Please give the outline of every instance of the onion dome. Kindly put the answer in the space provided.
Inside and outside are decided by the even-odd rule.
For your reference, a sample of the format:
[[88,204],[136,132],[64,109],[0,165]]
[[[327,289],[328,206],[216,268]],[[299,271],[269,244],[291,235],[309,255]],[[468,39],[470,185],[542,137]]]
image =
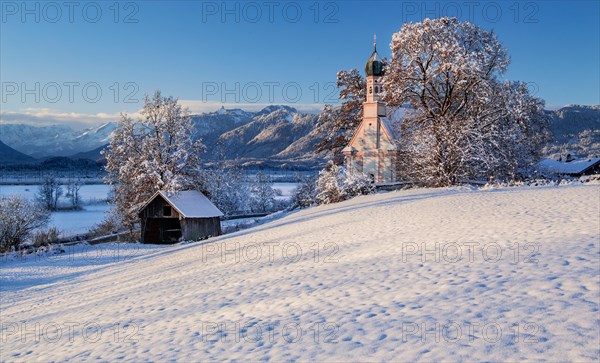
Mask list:
[[374,50],[372,54],[368,60],[365,65],[365,72],[367,76],[383,76],[384,72],[384,62],[378,54],[376,48],[376,38],[375,36],[374,46]]

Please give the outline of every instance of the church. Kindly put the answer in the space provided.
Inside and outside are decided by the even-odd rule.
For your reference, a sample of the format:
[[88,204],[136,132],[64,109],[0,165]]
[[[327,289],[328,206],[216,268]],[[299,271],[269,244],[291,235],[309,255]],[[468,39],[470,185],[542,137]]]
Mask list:
[[348,174],[355,173],[365,173],[376,183],[388,183],[397,181],[397,148],[395,142],[398,138],[386,113],[386,105],[381,99],[380,95],[382,91],[381,78],[384,74],[384,62],[378,55],[375,41],[373,53],[365,64],[367,94],[366,101],[363,105],[363,117],[361,122],[347,146],[343,150],[345,167]]

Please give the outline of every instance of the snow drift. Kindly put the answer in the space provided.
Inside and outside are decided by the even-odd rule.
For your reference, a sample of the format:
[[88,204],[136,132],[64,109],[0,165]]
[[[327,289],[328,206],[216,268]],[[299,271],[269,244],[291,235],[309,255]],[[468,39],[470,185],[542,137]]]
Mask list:
[[0,278],[2,289],[2,361],[78,361],[107,360],[162,361],[237,360],[436,361],[599,360],[599,253],[600,191],[599,186],[563,186],[476,191],[467,189],[422,189],[359,197],[346,202],[303,210],[254,228],[202,242],[165,247],[130,245],[75,248],[57,256],[3,260]]

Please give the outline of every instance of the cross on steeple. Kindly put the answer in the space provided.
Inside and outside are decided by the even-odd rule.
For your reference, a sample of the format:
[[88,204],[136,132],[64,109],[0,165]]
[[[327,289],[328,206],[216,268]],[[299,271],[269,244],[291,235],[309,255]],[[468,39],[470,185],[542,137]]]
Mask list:
[[376,52],[376,48],[377,40],[376,33],[374,33],[374,48]]

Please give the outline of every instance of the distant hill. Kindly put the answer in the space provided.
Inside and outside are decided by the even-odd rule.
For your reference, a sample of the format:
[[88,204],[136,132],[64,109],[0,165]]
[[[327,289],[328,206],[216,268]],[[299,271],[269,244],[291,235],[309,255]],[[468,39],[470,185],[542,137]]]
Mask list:
[[27,164],[36,162],[36,159],[20,152],[10,147],[1,141],[0,142],[0,164],[8,165],[13,164]]
[[575,105],[569,105],[555,111],[547,111],[551,119],[551,124],[550,129],[555,139],[545,148],[544,153],[546,157],[557,159],[562,156],[563,157],[569,154],[577,158],[581,158],[596,157],[600,156],[600,105],[589,106]]
[[90,151],[82,152],[69,156],[69,158],[74,159],[87,159],[98,162],[100,162],[105,158],[101,155],[101,151],[105,149],[108,145],[108,143]]
[[573,105],[569,105],[554,111],[550,112],[552,119],[551,130],[557,140],[563,142],[567,141],[574,136],[587,129],[600,130],[600,105],[589,106]]

